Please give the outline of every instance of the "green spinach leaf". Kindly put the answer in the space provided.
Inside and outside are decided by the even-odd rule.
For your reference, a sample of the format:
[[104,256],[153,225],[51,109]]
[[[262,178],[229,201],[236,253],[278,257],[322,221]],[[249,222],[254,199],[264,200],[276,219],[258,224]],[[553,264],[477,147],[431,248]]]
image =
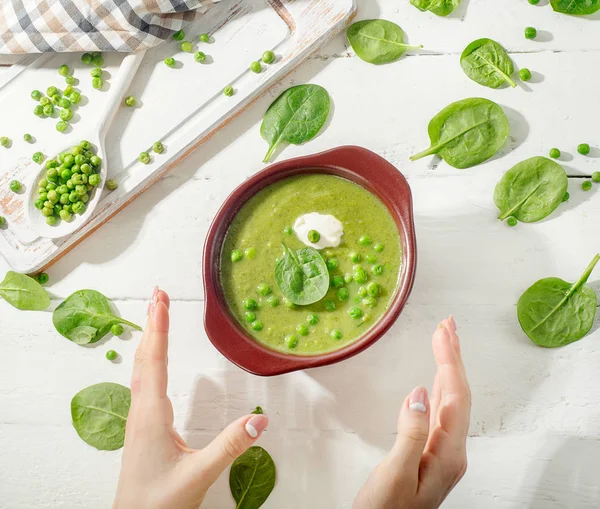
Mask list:
[[79,436],[88,444],[100,450],[105,450],[109,451],[121,448],[124,443],[126,424],[131,402],[131,393],[129,388],[113,383],[100,383],[83,389],[74,396],[71,402],[71,413],[73,425]]
[[40,311],[49,307],[51,302],[46,290],[35,280],[26,275],[9,271],[2,282],[0,282],[0,296],[14,307],[20,310],[25,310]]
[[417,8],[422,11],[429,11],[437,15],[442,17],[447,16],[453,12],[458,6],[460,4],[460,0],[410,0],[410,3]]
[[232,495],[236,503],[236,509],[257,509],[263,505],[272,491],[276,481],[276,468],[273,460],[267,451],[257,445],[249,448],[246,452],[234,461],[231,468],[229,482]]
[[284,91],[271,105],[265,114],[261,127],[261,135],[269,144],[269,149],[263,161],[267,163],[278,145],[283,142],[298,145],[309,141],[317,135],[327,120],[330,110],[330,98],[328,93],[323,87],[316,85],[299,85]]
[[512,215],[521,222],[530,223],[543,219],[553,212],[561,203],[568,187],[568,179],[565,170],[557,163],[544,157],[534,157],[521,162],[506,172],[495,188],[494,201],[500,212],[499,219],[503,220]]
[[516,84],[511,77],[514,71],[514,64],[502,46],[498,43],[490,39],[484,38],[475,41],[468,45],[461,55],[461,65],[466,75],[474,81],[484,86],[495,89],[507,83],[514,88]]
[[524,292],[517,304],[517,313],[519,322],[526,335],[537,345],[550,348],[564,346],[582,338],[591,330],[596,312],[597,300],[596,293],[585,284],[594,268],[600,259],[600,255],[597,254],[578,281],[572,284],[556,277],[541,279]]
[[95,290],[80,290],[70,296],[58,306],[53,315],[53,323],[57,331],[66,338],[80,345],[97,342],[108,333],[114,324],[124,324],[141,331],[141,327],[120,317],[114,315],[110,302],[105,296]]
[[319,252],[313,248],[308,247],[295,251],[290,250],[287,246],[283,245],[283,256],[276,262],[275,271],[275,277],[278,287],[286,298],[297,305],[307,305],[320,301],[326,294],[329,287],[329,273],[325,261]]
[[550,2],[554,11],[572,15],[589,15],[600,11],[600,0],[551,0]]
[[428,131],[431,142],[430,148],[410,158],[414,161],[430,155],[437,154],[452,166],[458,169],[470,168],[487,160],[497,153],[505,143],[509,134],[509,122],[501,107],[494,102],[481,98],[469,98],[449,105],[434,117],[429,124]]
[[404,31],[396,24],[387,20],[377,19],[372,20],[365,20],[354,23],[348,28],[346,33],[348,40],[358,57],[367,62],[378,65],[393,62],[397,60],[409,49],[419,49],[423,46],[412,46],[404,43]]

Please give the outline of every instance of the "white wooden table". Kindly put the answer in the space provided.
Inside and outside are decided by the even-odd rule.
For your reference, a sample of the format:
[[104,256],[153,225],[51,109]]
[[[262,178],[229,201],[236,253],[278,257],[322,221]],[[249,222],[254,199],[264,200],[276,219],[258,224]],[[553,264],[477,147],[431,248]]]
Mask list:
[[[464,0],[458,16],[446,20],[416,10],[405,0],[359,1],[359,18],[383,17],[401,24],[412,43],[423,43],[428,51],[379,68],[356,59],[341,36],[320,52],[50,270],[53,306],[76,289],[95,288],[113,299],[124,316],[142,323],[154,284],[168,291],[173,299],[169,393],[174,405],[176,426],[193,447],[201,447],[229,421],[261,404],[273,421],[261,442],[273,455],[278,467],[278,485],[264,508],[348,509],[358,488],[393,442],[398,406],[415,384],[431,385],[434,369],[429,338],[438,321],[452,312],[457,318],[473,394],[468,473],[443,506],[448,509],[589,509],[600,506],[600,387],[599,380],[600,334],[597,330],[580,342],[559,350],[538,349],[523,335],[516,319],[515,304],[522,291],[539,278],[556,275],[574,281],[600,247],[598,186],[586,194],[580,190],[581,176],[600,169],[599,148],[587,159],[576,154],[577,143],[600,145],[598,85],[600,78],[600,18],[578,19],[554,14],[548,6],[533,7],[525,0]],[[365,353],[335,366],[268,379],[247,375],[222,358],[209,343],[202,328],[203,297],[200,266],[203,239],[217,207],[233,188],[260,168],[266,146],[258,134],[261,117],[271,100],[288,85],[315,82],[329,89],[336,109],[326,130],[308,146],[286,148],[279,158],[311,153],[344,144],[360,144],[386,157],[407,176],[414,194],[420,268],[407,309],[388,335]],[[101,453],[81,442],[70,424],[69,402],[82,387],[105,380],[128,384],[138,335],[100,342],[96,348],[81,348],[62,338],[53,330],[50,313],[22,313],[0,301],[0,502],[1,508],[109,508],[118,476],[120,453]],[[513,137],[501,156],[482,166],[461,172],[429,160],[409,163],[408,156],[427,146],[426,124],[433,115],[448,103],[471,95],[492,98],[507,109]],[[497,222],[492,190],[503,172],[522,159],[547,152],[554,145],[571,154],[564,162],[570,177],[571,201],[544,222],[511,228]],[[467,80],[457,59],[467,42],[480,37],[496,38],[510,50],[517,65],[534,71],[534,81],[517,89],[492,91]],[[225,476],[210,491],[205,507],[219,509],[233,507]],[[538,42],[525,41],[522,30],[531,24],[542,32]],[[122,355],[122,363],[112,365],[103,356],[112,347]],[[9,267],[0,259],[0,275]]]

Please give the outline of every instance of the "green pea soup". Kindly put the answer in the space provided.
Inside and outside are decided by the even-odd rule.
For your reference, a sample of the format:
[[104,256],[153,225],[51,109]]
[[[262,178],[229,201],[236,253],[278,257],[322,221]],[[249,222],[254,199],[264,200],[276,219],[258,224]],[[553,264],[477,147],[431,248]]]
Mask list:
[[[221,255],[221,282],[225,297],[232,314],[251,337],[268,348],[293,355],[314,355],[334,351],[354,342],[378,322],[388,309],[398,286],[401,263],[401,244],[397,226],[384,204],[374,195],[359,185],[339,177],[321,174],[308,174],[289,178],[266,187],[245,203],[235,217],[226,235]],[[275,278],[275,263],[282,254],[282,244],[293,250],[306,247],[291,229],[298,217],[311,212],[334,215],[342,224],[344,232],[339,246],[319,250],[329,266],[330,286],[326,296],[318,302],[304,306],[295,305],[286,300],[277,286]],[[360,277],[358,284],[352,276],[361,266],[367,274],[367,281]]]

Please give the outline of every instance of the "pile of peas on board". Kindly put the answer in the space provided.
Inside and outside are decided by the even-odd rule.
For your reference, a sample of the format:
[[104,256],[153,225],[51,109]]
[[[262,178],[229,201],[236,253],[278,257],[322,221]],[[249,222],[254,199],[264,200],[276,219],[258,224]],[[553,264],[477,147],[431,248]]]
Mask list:
[[[357,295],[354,299],[353,305],[348,309],[349,316],[358,321],[360,326],[372,319],[368,309],[375,307],[383,290],[380,284],[375,281],[369,281],[370,277],[367,271],[359,262],[364,261],[371,266],[370,271],[373,276],[381,276],[384,271],[384,266],[378,263],[376,254],[369,253],[364,256],[356,252],[350,252],[347,257],[355,264],[351,273],[333,275],[339,267],[339,260],[334,257],[326,257],[326,263],[330,276],[330,287],[336,289],[336,297],[340,304],[328,299],[322,300],[325,311],[330,312],[335,311],[338,305],[343,305],[349,301],[350,293],[347,287],[352,284],[358,285]],[[259,318],[259,312],[262,305],[261,297],[265,298],[266,304],[272,307],[280,306],[280,299],[273,292],[271,286],[266,283],[259,283],[256,289],[259,301],[252,297],[246,298],[241,302],[245,311],[244,320],[253,331],[262,331],[265,325]],[[308,336],[310,332],[310,326],[317,326],[320,318],[314,313],[309,313],[306,318],[306,323],[300,323],[295,328],[294,333],[288,334],[284,337],[284,342],[287,348],[292,349],[297,347],[299,340],[298,336]],[[245,259],[252,260],[256,257],[256,249],[248,248],[244,251],[234,248],[230,254],[231,263],[239,263]],[[364,247],[371,248],[376,253],[382,253],[385,248],[384,244],[378,242],[374,244],[371,236],[364,235],[359,238],[359,244]],[[336,340],[340,340],[344,337],[342,331],[334,327],[329,333],[330,337]],[[290,309],[297,309],[296,305],[283,296],[283,304]],[[315,230],[311,230],[308,235],[317,242],[321,234]],[[290,235],[294,232],[289,226],[284,229],[284,234]]]
[[99,172],[102,162],[100,157],[96,155],[91,143],[85,140],[59,155],[54,159],[47,160],[45,164],[46,171],[45,176],[38,183],[38,194],[34,205],[46,218],[46,223],[51,226],[58,224],[59,220],[70,221],[74,214],[83,214],[86,209],[86,204],[90,200],[91,194],[101,183]]

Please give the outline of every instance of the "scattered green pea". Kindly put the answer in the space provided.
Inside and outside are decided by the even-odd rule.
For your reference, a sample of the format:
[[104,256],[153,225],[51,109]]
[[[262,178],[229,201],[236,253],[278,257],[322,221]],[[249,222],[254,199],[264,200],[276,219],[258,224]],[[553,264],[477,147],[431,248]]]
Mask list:
[[124,332],[124,329],[122,325],[120,324],[113,324],[111,328],[111,333],[112,335],[117,337],[121,336]]
[[89,53],[85,53],[81,56],[81,60],[83,64],[90,65],[92,62],[92,55]]
[[254,312],[250,311],[246,311],[244,315],[244,318],[246,322],[251,323],[255,321],[256,319],[256,315]]
[[[74,85],[76,80],[75,80],[74,76],[66,76],[65,79],[65,83],[70,86]],[[65,93],[66,95],[66,92]]]
[[371,244],[372,243],[372,239],[368,235],[364,235],[359,238],[359,244],[363,246],[366,246]]
[[93,88],[99,90],[103,88],[104,83],[102,79],[103,78],[96,77],[98,78],[93,78],[92,83]]
[[153,152],[159,154],[163,153],[164,149],[163,143],[159,141],[155,141],[152,147]]
[[593,181],[593,182],[600,183],[600,171],[596,171],[598,172],[594,172],[591,177]]
[[560,150],[556,148],[552,148],[549,153],[550,158],[557,159],[561,157],[561,152]]
[[63,120],[60,120],[56,125],[56,130],[60,132],[64,132],[66,131],[68,127],[68,123]]
[[47,283],[49,281],[49,277],[47,273],[43,272],[38,274],[37,273],[36,279],[38,282],[38,283],[42,285]]
[[272,291],[271,287],[268,284],[264,283],[260,283],[257,288],[257,292],[259,295],[266,296],[271,295]]
[[291,349],[295,348],[296,347],[298,343],[298,337],[292,334],[291,335],[287,335],[284,340],[287,347]]
[[592,186],[592,182],[587,180],[583,182],[582,181],[581,187],[583,191],[587,191],[591,190]]
[[135,97],[132,95],[125,97],[124,104],[128,107],[135,107],[137,102]]
[[243,306],[246,310],[250,311],[254,311],[257,308],[258,304],[253,298],[245,298],[243,302]]
[[36,116],[40,117],[44,116],[44,108],[42,105],[38,105],[34,108],[33,112]]
[[202,34],[200,34],[199,39],[201,42],[207,43],[210,41],[210,37],[208,34],[204,33]]
[[344,276],[344,281],[346,284],[350,284],[353,280],[353,275],[350,273],[346,273]]
[[518,224],[518,220],[515,217],[511,216],[507,219],[507,224],[509,227],[513,227],[517,225]]
[[106,359],[110,361],[112,361],[116,360],[118,356],[117,352],[113,350],[110,350],[106,352]]
[[244,252],[246,258],[253,260],[256,256],[256,249],[252,247],[251,248],[247,248]]
[[51,87],[48,87],[46,92],[48,97],[51,97],[59,94],[59,92],[58,88],[54,86],[49,86]]
[[307,316],[306,321],[311,325],[317,325],[319,322],[318,316],[316,314],[312,314],[312,313]]
[[60,112],[59,116],[61,120],[66,121],[72,120],[73,114],[72,110],[68,109],[62,109]]
[[384,244],[380,243],[376,243],[373,247],[373,249],[377,252],[382,252],[384,249]]
[[367,291],[366,287],[362,286],[360,288],[359,286],[358,293],[357,291],[359,297],[365,297],[368,295],[368,291]]
[[337,297],[339,301],[343,302],[348,300],[349,298],[349,293],[348,289],[344,288],[341,288],[337,290]]
[[538,5],[540,1],[540,0],[528,0],[531,5]]
[[365,261],[370,264],[374,264],[377,262],[377,258],[375,255],[371,254],[367,254],[366,256],[365,254]]
[[339,261],[335,258],[331,258],[326,261],[327,268],[331,271],[337,269],[339,265]]
[[78,91],[74,91],[69,95],[70,101],[71,99],[72,104],[79,104],[81,101],[81,95]]
[[372,266],[371,270],[373,274],[378,276],[383,274],[384,270],[384,268],[382,265],[378,264]]
[[[99,185],[101,181],[101,178],[99,174],[93,174],[89,176],[88,181],[90,185],[94,186],[94,187]],[[81,194],[85,194],[83,193],[78,193]]]
[[164,63],[169,67],[173,68],[176,64],[176,60],[172,57],[168,57],[164,59]]
[[262,67],[259,61],[253,61],[250,65],[250,70],[253,72],[258,74],[259,73],[262,71]]
[[285,235],[291,235],[293,231],[291,227],[290,226],[286,226],[283,231]]
[[362,317],[363,312],[361,308],[357,307],[352,307],[348,312],[349,316],[355,319]]
[[58,69],[58,71],[59,75],[63,76],[63,77],[68,75],[69,73],[69,68],[68,66],[63,64]]
[[342,335],[341,331],[337,329],[333,329],[332,331],[331,329],[330,335],[333,339],[338,340],[342,339]]
[[270,50],[268,50],[263,53],[262,57],[262,61],[266,64],[270,64],[274,62],[276,57],[274,52]]
[[330,283],[332,288],[341,288],[345,283],[344,278],[340,276],[334,276],[333,278],[332,276]]
[[201,51],[197,51],[194,56],[195,61],[199,63],[204,62],[206,59],[206,55],[205,53]]
[[223,91],[224,95],[228,96],[229,97],[233,96],[235,92],[232,86],[226,86]]
[[56,216],[52,215],[46,217],[46,222],[49,226],[53,226],[57,224],[58,223],[58,219]]
[[10,183],[10,188],[12,192],[16,193],[20,192],[22,188],[22,184],[18,181],[16,180],[12,180]]
[[519,70],[519,76],[522,81],[526,82],[531,80],[532,76],[531,71],[527,68],[523,68]]
[[524,32],[525,36],[525,38],[531,40],[536,38],[537,36],[537,29],[536,29],[533,27],[527,27]]
[[324,302],[324,306],[325,310],[330,312],[335,311],[336,307],[336,305],[334,301],[330,300],[325,300]]
[[23,136],[24,141],[30,143],[33,141],[33,138],[31,134],[25,133]]
[[184,30],[180,29],[181,30],[176,31],[172,36],[173,39],[177,41],[181,41],[185,38],[185,34]]
[[571,195],[567,192],[566,192],[562,199],[562,202],[567,202],[569,200],[570,196]]
[[309,333],[309,327],[304,324],[299,324],[298,326],[297,324],[296,331],[297,333],[302,336],[307,336]]
[[50,97],[42,96],[39,101],[40,103],[40,105],[44,106],[51,103],[51,102],[49,98]]
[[233,263],[237,262],[243,259],[243,255],[242,251],[238,249],[234,249],[230,254],[230,258]]
[[380,295],[381,291],[381,287],[378,283],[374,282],[369,282],[366,287],[367,293],[371,296],[375,297]]
[[10,138],[3,136],[4,137],[0,137],[0,144],[1,146],[6,148],[10,147],[11,143],[11,142]]
[[46,104],[48,105],[43,106],[43,114],[50,117],[54,115],[55,111],[54,105],[50,104]]
[[93,55],[91,63],[96,67],[101,67],[104,65],[104,61],[102,55],[99,53],[97,53]]
[[355,252],[351,252],[348,256],[351,261],[355,263],[356,263],[360,262],[361,258],[360,254],[359,254]]
[[187,41],[184,41],[180,43],[180,49],[185,52],[190,52],[193,50],[193,46],[191,42]]
[[251,326],[254,331],[261,331],[264,327],[264,326],[263,322],[259,320],[255,320],[251,325]]
[[578,145],[577,151],[582,155],[589,155],[591,151],[591,148],[589,144],[586,143]]
[[270,296],[269,298],[268,296],[267,303],[272,307],[277,307],[280,303],[279,298],[275,296]]
[[100,67],[96,67],[90,70],[90,74],[92,78],[101,78],[103,73],[103,71]]
[[149,153],[144,151],[142,152],[141,152],[138,158],[139,161],[144,164],[149,164],[150,162],[150,155],[148,154]]
[[353,280],[358,284],[363,284],[367,282],[368,278],[367,272],[361,267],[359,266],[353,270]]
[[363,298],[362,302],[363,304],[364,305],[368,307],[375,307],[377,303],[377,301],[374,297],[370,296],[371,297],[367,297]]

